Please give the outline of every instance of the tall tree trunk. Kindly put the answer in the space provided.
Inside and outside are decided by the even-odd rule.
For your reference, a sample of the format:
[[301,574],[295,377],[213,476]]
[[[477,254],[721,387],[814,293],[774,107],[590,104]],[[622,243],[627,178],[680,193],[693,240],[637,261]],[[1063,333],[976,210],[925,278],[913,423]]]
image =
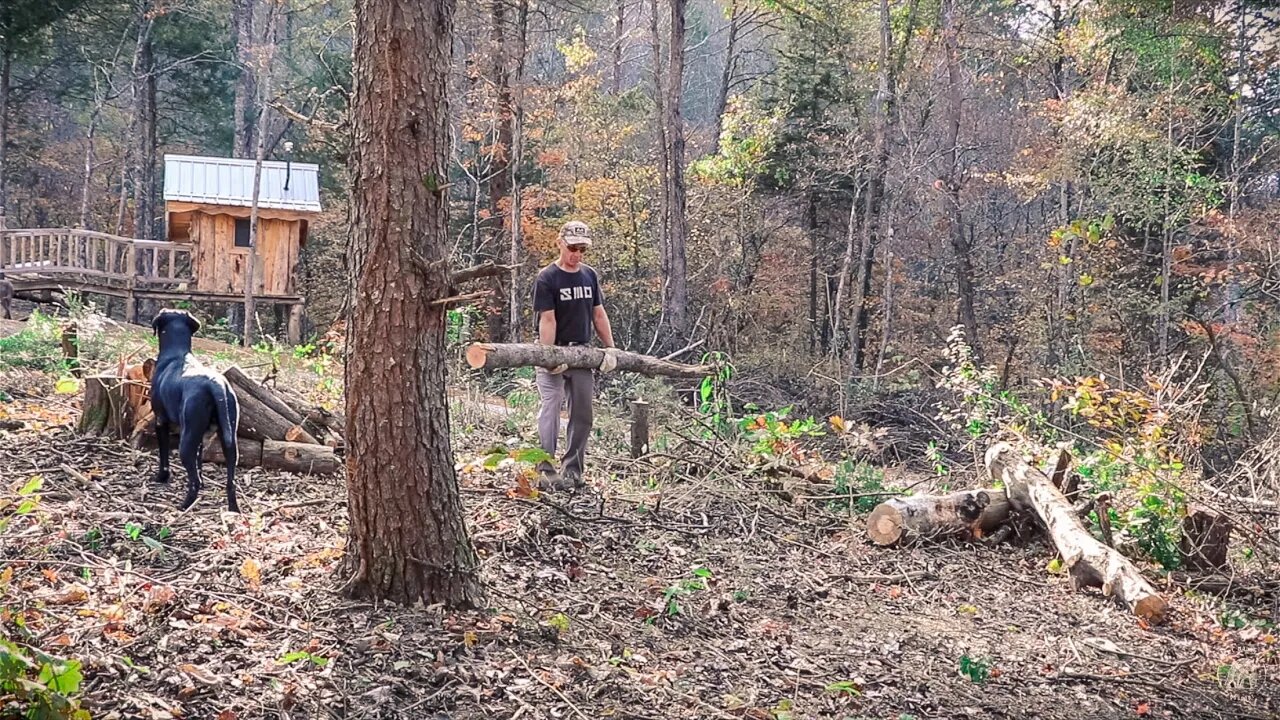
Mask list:
[[[516,96],[513,109],[512,142],[512,161],[510,165],[511,184],[509,265],[517,268],[521,265],[523,245],[522,222],[522,191],[519,172],[523,157],[524,88],[526,59],[528,51],[528,28],[529,0],[519,0],[517,27],[518,38],[515,77]],[[520,278],[518,270],[513,270],[508,285],[508,342],[520,342],[521,303],[519,290]]]
[[807,199],[805,212],[806,226],[810,242],[809,253],[808,324],[808,349],[810,353],[815,352],[816,344],[818,320],[818,268],[817,261],[819,250],[817,207],[816,189],[811,185],[808,189],[806,195]]
[[659,0],[650,0],[650,26],[652,46],[654,83],[655,122],[658,132],[658,169],[662,191],[659,196],[659,214],[658,251],[662,280],[663,322],[665,322],[666,301],[670,274],[670,197],[668,190],[670,181],[670,149],[665,102],[665,86],[662,55],[662,40],[660,28]]
[[134,9],[137,29],[130,83],[132,113],[130,118],[128,167],[122,174],[122,194],[127,184],[133,199],[133,223],[131,231],[134,237],[143,237],[144,228],[147,224],[144,213],[150,212],[146,191],[147,140],[153,124],[149,117],[153,114],[150,109],[148,79],[152,74],[151,30],[154,22],[151,16],[152,0],[139,0]]
[[845,313],[844,308],[845,295],[852,278],[855,253],[857,247],[858,227],[858,215],[857,210],[860,197],[859,187],[856,183],[850,205],[846,235],[846,245],[839,275],[839,280],[830,312],[834,342],[832,346],[833,353],[840,353],[844,344],[841,339],[842,324]]
[[137,236],[145,240],[156,240],[156,200],[157,196],[156,169],[157,131],[156,78],[153,45],[150,30],[153,21],[147,20],[148,29],[145,41],[141,48],[141,101],[137,180],[135,186],[136,215],[135,222]]
[[726,50],[725,62],[722,72],[716,103],[714,119],[714,130],[707,153],[714,154],[718,149],[718,142],[723,129],[723,117],[726,110],[730,91],[734,78],[734,70],[737,60],[736,56],[738,36],[741,29],[741,21],[742,13],[740,0],[731,0],[729,27]]
[[625,34],[625,0],[617,0],[615,12],[615,27],[612,51],[612,93],[616,96],[621,94],[622,88],[622,67],[623,45]]
[[249,244],[246,255],[244,302],[244,328],[242,334],[243,347],[253,346],[256,329],[256,278],[258,261],[257,242],[259,235],[259,217],[262,167],[267,151],[266,119],[272,86],[276,36],[275,31],[282,3],[275,0],[271,0],[267,13],[265,36],[268,40],[261,47],[256,67],[258,76],[255,85],[257,92],[255,106],[258,110],[258,117],[254,124],[255,128],[254,176],[249,225]]
[[449,117],[446,94],[451,58],[454,0],[358,0],[356,7],[352,162],[354,225],[350,251],[353,295],[346,364],[349,531],[344,568],[349,577],[343,589],[348,595],[410,604],[418,602],[459,607],[477,606],[482,598],[477,556],[469,540],[454,468],[446,396],[445,305],[432,302],[449,295],[447,178],[450,152]]
[[973,351],[976,361],[980,362],[981,356],[975,309],[974,275],[970,242],[966,236],[960,199],[962,176],[959,136],[962,117],[961,72],[958,54],[958,29],[956,23],[956,0],[944,0],[941,10],[941,18],[945,61],[948,77],[945,93],[946,114],[942,152],[943,166],[941,176],[943,210],[950,227],[950,241],[954,255],[960,320],[964,327],[968,344]]
[[[1050,302],[1046,347],[1046,364],[1053,372],[1058,372],[1067,355],[1069,324],[1067,320],[1074,287],[1074,274],[1070,265],[1058,262],[1055,256],[1054,263],[1055,296]],[[1050,98],[1059,101],[1064,100],[1070,92],[1066,71],[1067,49],[1059,45],[1050,64]],[[1064,179],[1059,187],[1058,224],[1063,227],[1071,223],[1073,186],[1070,180]],[[1070,22],[1060,2],[1054,1],[1051,7],[1051,27],[1054,38],[1063,38]],[[1074,254],[1074,234],[1067,240],[1068,246],[1058,253],[1063,256],[1070,257]],[[1055,141],[1061,142],[1058,131],[1053,131]]]
[[6,37],[6,44],[0,48],[0,229],[4,229],[6,220],[7,196],[6,181],[8,168],[7,163],[8,119],[10,94],[12,50],[8,45]]
[[233,126],[234,134],[232,157],[245,158],[252,157],[255,153],[258,110],[256,103],[257,92],[256,83],[258,63],[255,57],[256,48],[255,19],[257,0],[232,0],[232,37],[234,44],[234,58],[238,73],[235,85]]
[[668,243],[670,257],[669,264],[668,292],[664,309],[671,331],[667,337],[676,347],[688,338],[688,296],[686,253],[687,230],[686,193],[684,174],[685,140],[681,104],[683,85],[686,0],[669,0],[671,13],[666,111],[667,115],[667,137],[670,148],[668,185],[670,237]]
[[[487,235],[484,249],[479,255],[479,261],[498,261],[511,244],[504,242],[504,215],[501,202],[508,197],[512,183],[510,174],[513,130],[512,94],[508,65],[506,4],[509,0],[491,0],[491,51],[493,79],[496,85],[497,134],[488,180],[488,193],[491,231]],[[500,342],[507,336],[507,313],[502,301],[507,297],[506,286],[507,276],[495,275],[488,280],[493,293],[487,305],[486,323],[489,341]]]
[[889,126],[892,121],[895,89],[891,53],[893,46],[893,31],[888,0],[880,0],[880,50],[878,68],[878,85],[873,108],[873,147],[863,217],[860,254],[854,290],[850,364],[852,374],[858,374],[863,370],[869,315],[868,301],[871,289],[875,250],[881,233],[886,224],[881,212],[889,155]]

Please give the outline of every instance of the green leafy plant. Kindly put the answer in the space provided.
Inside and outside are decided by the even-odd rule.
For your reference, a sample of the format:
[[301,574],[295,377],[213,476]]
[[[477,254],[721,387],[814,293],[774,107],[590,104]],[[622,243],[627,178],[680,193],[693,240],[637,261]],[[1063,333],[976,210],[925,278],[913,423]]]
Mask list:
[[698,388],[699,413],[708,417],[713,427],[721,431],[726,430],[729,426],[732,408],[727,388],[728,381],[733,377],[734,369],[724,353],[716,351],[702,355],[701,364],[716,366],[714,374],[704,377]]
[[802,459],[803,453],[798,441],[806,437],[818,437],[826,435],[825,425],[811,416],[787,422],[792,407],[788,406],[779,410],[742,418],[738,422],[738,428],[752,443],[751,451],[760,457],[771,458],[789,457],[797,460]]
[[991,661],[986,658],[976,658],[966,654],[960,657],[959,664],[959,668],[960,674],[969,678],[972,682],[980,684],[985,682],[991,677]]
[[828,509],[839,512],[849,509],[851,502],[854,509],[863,513],[869,512],[884,499],[879,493],[892,494],[895,490],[884,485],[884,473],[882,469],[868,463],[860,462],[846,458],[836,465],[833,495],[864,495],[851,500],[832,500],[827,503]]
[[36,720],[54,719],[89,720],[89,713],[80,708],[77,696],[83,678],[79,661],[56,658],[33,649],[28,654],[13,642],[0,637],[0,713],[5,717],[20,717]]
[[278,658],[276,662],[281,665],[288,665],[300,661],[308,661],[319,667],[325,667],[331,659],[305,651],[292,651]]

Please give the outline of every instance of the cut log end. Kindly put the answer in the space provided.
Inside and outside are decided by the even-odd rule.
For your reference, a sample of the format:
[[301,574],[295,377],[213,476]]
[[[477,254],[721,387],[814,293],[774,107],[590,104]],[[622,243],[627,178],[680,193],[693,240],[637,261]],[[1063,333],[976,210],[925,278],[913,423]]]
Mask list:
[[868,519],[867,526],[867,534],[876,545],[887,546],[894,545],[902,539],[904,532],[904,524],[902,512],[895,506],[882,503],[873,510]]
[[1149,595],[1137,600],[1134,604],[1133,611],[1135,615],[1153,625],[1161,624],[1167,619],[1169,608],[1167,603],[1160,595]]
[[467,347],[465,355],[467,362],[472,369],[478,369],[485,366],[491,346],[485,343],[473,343]]

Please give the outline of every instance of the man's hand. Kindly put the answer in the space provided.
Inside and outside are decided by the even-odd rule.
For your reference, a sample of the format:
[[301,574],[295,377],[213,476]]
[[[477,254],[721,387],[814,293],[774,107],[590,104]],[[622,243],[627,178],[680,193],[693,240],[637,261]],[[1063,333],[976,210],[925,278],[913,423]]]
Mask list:
[[549,374],[557,375],[562,373],[567,370],[569,366],[566,364],[562,364],[554,368],[548,370]]
[[599,368],[600,372],[607,373],[613,371],[617,366],[617,361],[619,350],[613,347],[604,348],[604,357]]

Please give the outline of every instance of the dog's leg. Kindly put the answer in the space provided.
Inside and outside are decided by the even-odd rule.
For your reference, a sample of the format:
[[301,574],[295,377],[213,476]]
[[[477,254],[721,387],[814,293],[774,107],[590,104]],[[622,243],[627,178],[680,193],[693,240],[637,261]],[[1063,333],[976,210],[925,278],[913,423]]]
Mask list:
[[235,394],[223,386],[223,395],[219,396],[215,392],[215,401],[218,407],[217,422],[219,427],[218,436],[226,462],[226,492],[229,511],[239,513],[235,484],[235,470],[238,459],[238,442],[237,435],[239,415],[239,405]]
[[186,495],[180,506],[183,511],[189,509],[195,502],[202,487],[200,455],[202,447],[202,434],[196,431],[194,427],[184,426],[181,433],[179,449],[179,455],[182,463],[187,473],[187,485]]
[[159,444],[159,468],[150,481],[156,483],[168,483],[171,478],[169,464],[171,445],[171,424],[157,413],[155,425],[156,436]]

